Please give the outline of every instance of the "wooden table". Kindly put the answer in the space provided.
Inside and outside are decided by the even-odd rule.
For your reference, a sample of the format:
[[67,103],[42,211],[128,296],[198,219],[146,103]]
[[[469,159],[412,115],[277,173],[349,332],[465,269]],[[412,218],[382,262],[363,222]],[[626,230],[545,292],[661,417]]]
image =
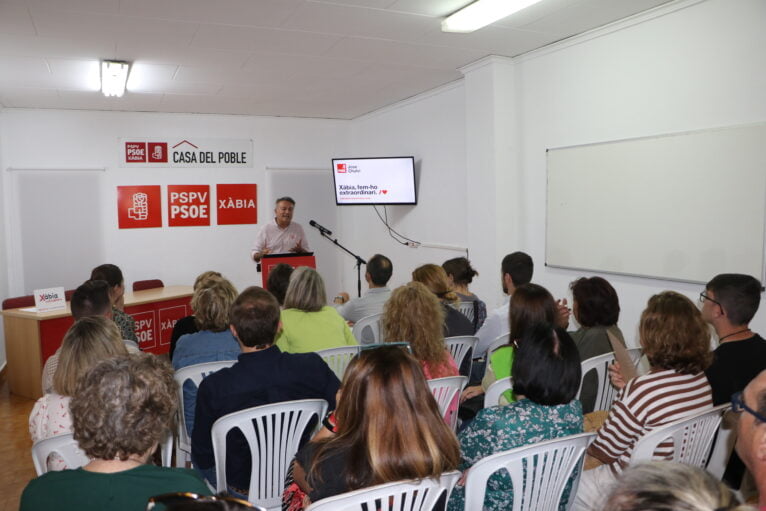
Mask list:
[[[29,311],[25,308],[2,310],[6,347],[8,383],[10,391],[14,394],[34,399],[42,396],[41,381],[42,369],[45,362],[60,346],[64,335],[73,322],[68,301],[65,310],[46,312]],[[131,315],[136,321],[136,331],[142,351],[159,354],[168,353],[173,326],[177,320],[191,314],[190,301],[193,290],[191,286],[169,286],[124,294],[125,312]]]

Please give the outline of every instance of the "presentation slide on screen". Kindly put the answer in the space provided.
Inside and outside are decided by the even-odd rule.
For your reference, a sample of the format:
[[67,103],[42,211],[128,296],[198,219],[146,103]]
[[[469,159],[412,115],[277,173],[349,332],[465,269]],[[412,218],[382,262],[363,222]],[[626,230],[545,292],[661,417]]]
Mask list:
[[410,157],[396,158],[333,159],[333,165],[336,199],[336,204],[416,204],[414,172],[414,160]]

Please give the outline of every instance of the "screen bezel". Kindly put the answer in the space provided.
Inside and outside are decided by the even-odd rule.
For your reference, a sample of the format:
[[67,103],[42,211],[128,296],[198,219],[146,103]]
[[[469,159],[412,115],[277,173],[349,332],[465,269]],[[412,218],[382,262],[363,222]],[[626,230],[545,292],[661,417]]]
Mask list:
[[[418,194],[414,156],[386,156],[384,157],[359,157],[337,158],[332,158],[331,163],[331,170],[333,177],[333,191],[335,198],[336,206],[379,206],[394,205],[418,205]],[[345,203],[338,202],[336,175],[335,169],[336,161],[339,162],[351,160],[403,160],[408,158],[411,162],[412,183],[414,194],[414,202],[387,202]]]

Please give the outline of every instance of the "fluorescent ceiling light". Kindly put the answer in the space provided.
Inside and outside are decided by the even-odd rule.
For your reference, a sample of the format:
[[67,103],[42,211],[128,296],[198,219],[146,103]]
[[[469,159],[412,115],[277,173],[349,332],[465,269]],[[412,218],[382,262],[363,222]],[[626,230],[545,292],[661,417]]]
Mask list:
[[106,97],[113,96],[122,97],[124,93],[127,80],[130,68],[130,64],[126,62],[116,61],[105,61],[101,61],[101,90]]
[[460,32],[464,33],[471,32],[497,21],[540,1],[541,0],[477,0],[451,15],[442,21],[442,32]]

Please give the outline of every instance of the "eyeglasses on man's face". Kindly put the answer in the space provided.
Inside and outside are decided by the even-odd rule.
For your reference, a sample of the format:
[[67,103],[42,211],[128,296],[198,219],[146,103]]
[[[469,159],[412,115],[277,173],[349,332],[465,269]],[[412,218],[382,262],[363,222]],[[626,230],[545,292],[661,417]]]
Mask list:
[[706,300],[711,302],[719,306],[720,307],[722,307],[721,303],[713,299],[708,296],[703,292],[699,294],[699,302],[703,304]]
[[742,392],[737,392],[731,396],[732,412],[739,413],[746,412],[752,415],[762,422],[766,423],[766,417],[762,415],[758,412],[747,406],[744,401]]

